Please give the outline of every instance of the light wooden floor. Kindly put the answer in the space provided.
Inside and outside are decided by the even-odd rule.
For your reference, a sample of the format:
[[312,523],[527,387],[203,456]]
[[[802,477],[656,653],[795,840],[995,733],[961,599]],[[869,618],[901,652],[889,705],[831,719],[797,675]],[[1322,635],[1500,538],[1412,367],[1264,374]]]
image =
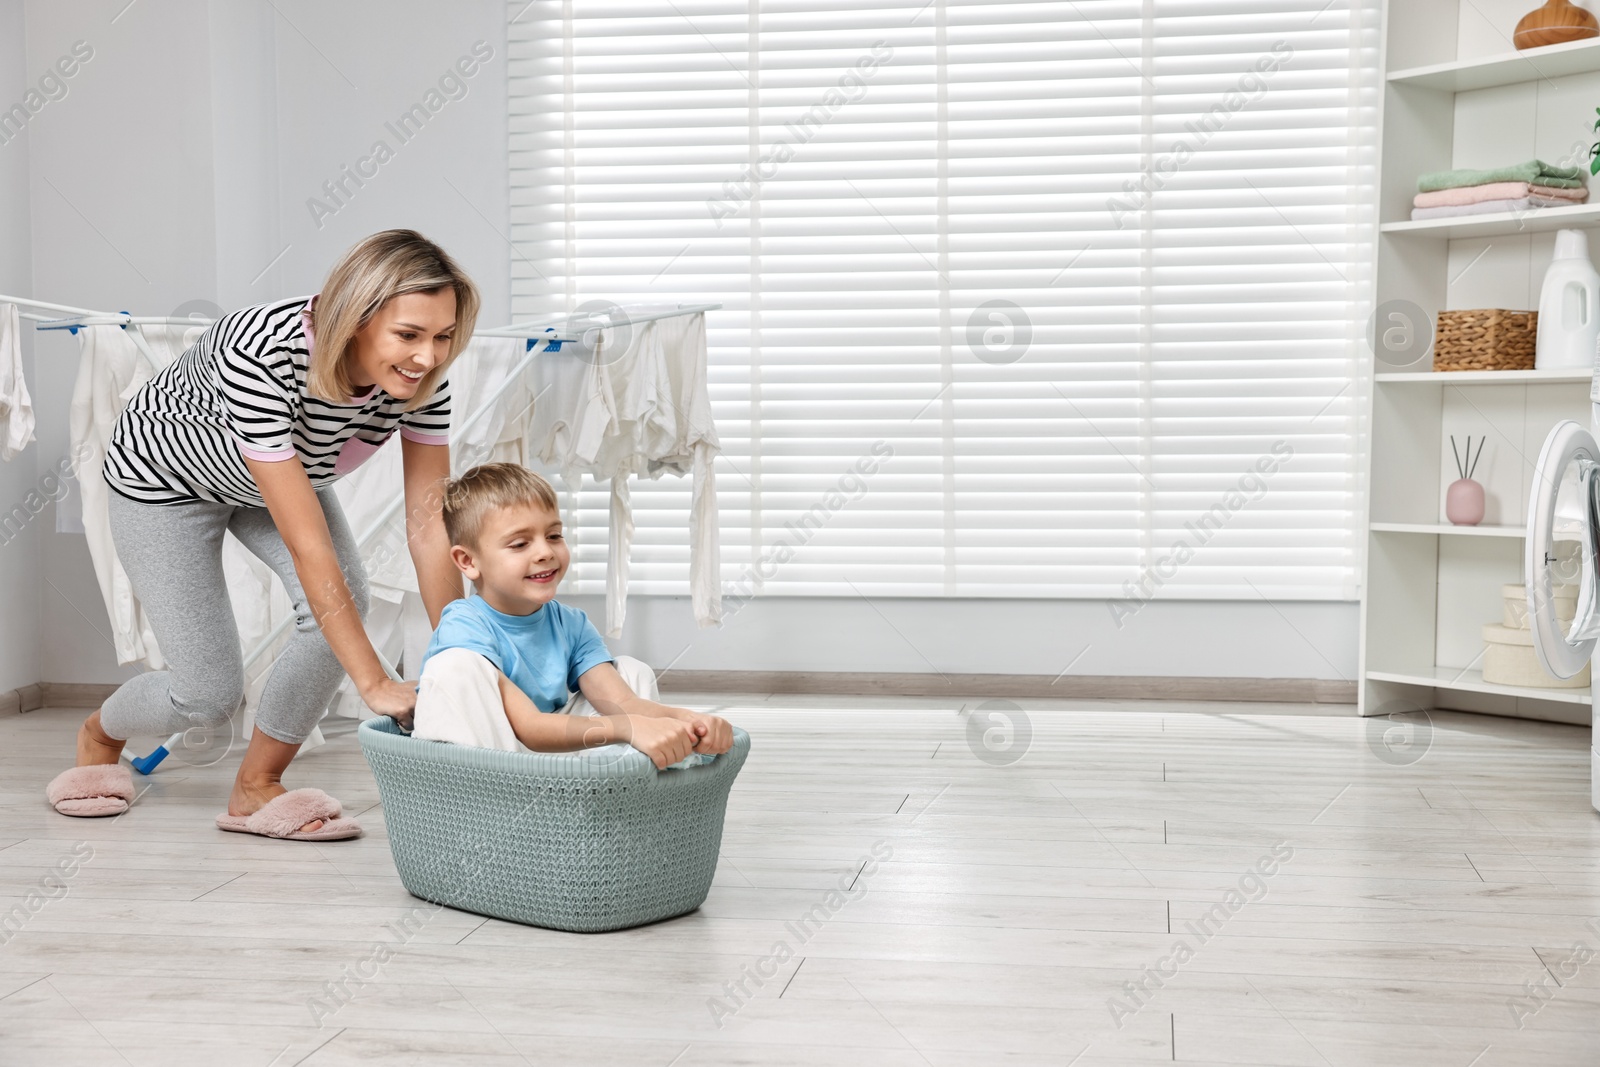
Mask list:
[[[401,946],[389,926],[415,907],[393,870],[374,784],[350,734],[297,761],[289,784],[324,786],[367,826],[363,840],[317,844],[274,842],[214,830],[234,766],[161,768],[134,809],[118,820],[69,820],[48,810],[41,789],[66,759],[82,710],[45,710],[0,721],[0,912],[20,900],[81,840],[93,856],[0,950],[0,1065],[43,1065],[630,1064],[870,1064],[876,1067],[1012,1064],[1556,1065],[1600,1063],[1600,958],[1568,962],[1576,942],[1599,951],[1600,821],[1588,801],[1587,729],[1437,712],[1410,766],[1379,759],[1369,729],[1346,708],[1021,701],[1033,735],[1022,759],[1006,767],[976,758],[960,702],[910,699],[684,697],[689,706],[733,705],[720,713],[752,733],[753,751],[732,795],[717,883],[698,913],[647,928],[605,935],[566,935],[441,909]],[[1206,942],[1185,930],[1280,841],[1294,852]],[[1119,1028],[1108,1005],[1183,938],[1194,952]],[[393,957],[340,1010],[318,1019],[310,999],[371,956],[376,943],[395,945]],[[782,940],[796,952],[742,1005],[725,992]],[[804,943],[786,925],[823,901],[842,875],[855,894]],[[892,857],[868,875],[861,862],[875,843]],[[733,1013],[716,1024],[709,1005],[719,996]]]

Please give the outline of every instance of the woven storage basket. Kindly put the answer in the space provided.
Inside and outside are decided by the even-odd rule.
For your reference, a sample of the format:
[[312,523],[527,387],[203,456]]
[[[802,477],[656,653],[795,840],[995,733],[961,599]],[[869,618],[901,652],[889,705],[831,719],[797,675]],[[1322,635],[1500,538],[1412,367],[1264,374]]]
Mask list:
[[414,738],[401,733],[391,717],[381,716],[362,722],[358,736],[379,788],[394,862],[408,892],[422,899],[510,921],[574,932],[616,931],[694,911],[707,897],[717,863],[728,794],[749,750],[749,734],[735,726],[733,748],[702,767],[659,771],[645,754],[631,748],[619,756],[504,752]]
[[1534,369],[1537,312],[1493,309],[1439,311],[1435,338],[1433,370],[1438,371],[1501,370]]

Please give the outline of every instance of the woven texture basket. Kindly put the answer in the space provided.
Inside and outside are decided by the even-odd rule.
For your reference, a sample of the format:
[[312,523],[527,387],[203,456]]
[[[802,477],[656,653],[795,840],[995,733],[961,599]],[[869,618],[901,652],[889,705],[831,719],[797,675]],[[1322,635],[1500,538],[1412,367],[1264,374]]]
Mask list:
[[1495,309],[1443,310],[1438,313],[1433,366],[1435,371],[1503,370],[1534,369],[1538,312]]
[[659,771],[645,754],[630,748],[619,756],[504,752],[413,738],[400,732],[391,717],[364,720],[357,733],[380,790],[394,863],[408,892],[421,899],[510,921],[574,932],[616,931],[694,911],[707,897],[717,863],[728,794],[750,748],[747,732],[735,726],[733,748],[702,767]]

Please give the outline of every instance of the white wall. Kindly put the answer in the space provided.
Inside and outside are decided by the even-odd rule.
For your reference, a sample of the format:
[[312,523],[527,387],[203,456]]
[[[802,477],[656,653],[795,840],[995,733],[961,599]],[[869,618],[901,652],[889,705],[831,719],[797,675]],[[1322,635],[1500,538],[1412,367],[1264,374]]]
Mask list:
[[[31,158],[33,296],[64,303],[165,314],[200,300],[228,309],[317,289],[338,254],[364,235],[394,225],[414,227],[443,243],[481,285],[487,322],[506,321],[509,249],[505,239],[506,162],[503,12],[498,4],[377,3],[249,2],[174,0],[126,5],[126,0],[65,5],[31,1],[8,7],[27,11],[26,59],[6,62],[5,85],[46,67],[82,38],[95,50],[61,100],[48,103],[9,152],[25,142]],[[42,630],[43,660],[11,685],[33,680],[116,681],[134,672],[117,666],[83,536],[55,533],[53,519],[42,524],[43,580],[8,582],[6,588],[40,587],[40,611],[6,612],[5,627],[20,634]],[[383,124],[419,100],[446,68],[482,38],[495,55],[469,83],[466,97],[451,102],[335,215],[316,226],[304,203],[384,133]],[[41,416],[39,470],[66,453],[66,410],[76,369],[76,343],[66,334],[42,334],[35,393]],[[0,40],[21,59],[22,38],[7,33]]]
[[[0,590],[4,590],[5,611],[0,614],[0,692],[41,680],[41,641],[38,625],[41,584],[38,580],[41,532],[52,509],[47,507],[41,518],[12,529],[18,532],[0,546]],[[29,255],[30,239],[28,171],[29,167],[29,140],[25,134],[0,145],[0,293],[27,293],[31,288]],[[23,4],[18,0],[0,0],[0,109],[22,100],[33,69],[27,62]],[[40,448],[32,444],[8,463],[0,463],[0,512],[8,514],[20,506],[31,512],[38,499],[29,502],[29,494],[37,490]],[[24,372],[30,382],[35,380],[31,330],[25,330],[23,344]]]
[[[484,324],[506,322],[512,252],[507,237],[505,6],[492,0],[453,3],[289,0],[162,0],[126,6],[126,0],[61,5],[42,0],[0,0],[0,101],[82,39],[96,50],[63,99],[49,103],[17,142],[0,148],[0,235],[32,223],[32,235],[0,248],[4,285],[27,289],[28,261],[14,250],[31,247],[32,295],[64,303],[164,314],[198,300],[227,309],[314,290],[341,251],[373,230],[408,225],[441,242],[484,290]],[[1356,664],[1356,605],[1181,602],[1150,604],[1118,630],[1105,603],[1081,601],[782,599],[752,602],[718,630],[695,630],[685,598],[634,598],[627,632],[613,647],[683,669],[771,669],[1000,672],[1106,674],[1353,678]],[[8,594],[43,597],[39,611],[7,611],[0,623],[2,688],[34,680],[117,681],[134,672],[115,663],[83,536],[55,533],[49,520],[39,524],[42,574],[14,545],[0,553]],[[42,423],[31,476],[66,453],[66,407],[75,370],[75,341],[41,334],[35,394]],[[481,39],[494,54],[452,99],[406,144],[388,128]],[[338,205],[322,189],[381,140],[394,155]],[[338,210],[318,221],[306,203],[315,196]],[[26,13],[26,43],[7,30]],[[0,474],[8,499],[20,467]],[[598,597],[573,600],[599,619]],[[16,204],[13,188],[31,196],[31,211]]]
[[[113,23],[120,4],[27,4],[26,68],[34,79],[82,41],[91,55],[67,81],[67,95],[46,105],[27,126],[32,233],[32,295],[59,303],[164,314],[192,296],[211,293],[214,275],[207,74],[203,64],[177,61],[177,57],[206,54],[204,4],[172,1],[132,7]],[[53,517],[41,527],[42,566],[40,571],[42,679],[57,681],[111,681],[132,672],[116,667],[106,614],[82,535],[56,534]],[[44,471],[68,453],[67,408],[76,374],[77,342],[64,332],[36,333],[35,407],[39,417],[37,461]],[[34,617],[7,617],[8,626],[34,627]]]

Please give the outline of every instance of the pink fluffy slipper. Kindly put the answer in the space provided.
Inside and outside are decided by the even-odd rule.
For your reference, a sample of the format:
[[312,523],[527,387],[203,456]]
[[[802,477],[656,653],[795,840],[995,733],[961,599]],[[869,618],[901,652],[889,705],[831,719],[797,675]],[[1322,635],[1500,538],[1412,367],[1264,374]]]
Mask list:
[[[302,788],[282,793],[256,812],[248,816],[224,814],[217,816],[216,825],[223,830],[291,840],[334,840],[362,836],[362,828],[353,819],[339,818],[342,808],[340,802],[320,789]],[[301,832],[298,828],[309,822],[321,819],[325,823],[314,832]]]
[[49,783],[46,790],[47,799],[58,813],[75,817],[95,817],[116,815],[126,811],[136,795],[130,771],[119,763],[76,767],[62,772]]

